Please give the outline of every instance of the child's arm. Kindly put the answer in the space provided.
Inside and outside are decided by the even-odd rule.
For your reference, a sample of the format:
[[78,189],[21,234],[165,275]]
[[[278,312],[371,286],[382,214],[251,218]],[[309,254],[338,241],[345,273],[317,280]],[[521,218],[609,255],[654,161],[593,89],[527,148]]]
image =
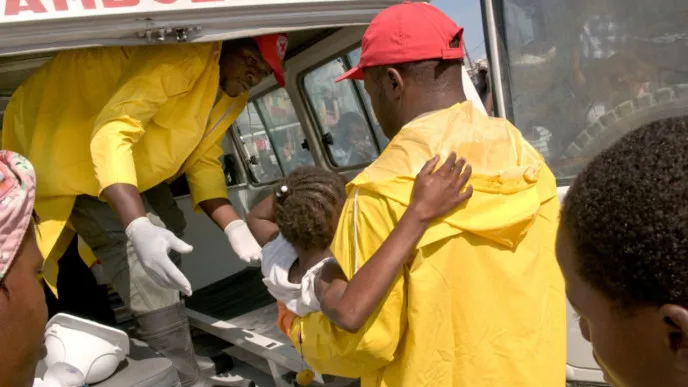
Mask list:
[[415,247],[432,220],[446,214],[471,197],[473,188],[469,186],[464,192],[460,192],[471,175],[471,167],[467,165],[462,174],[465,162],[462,158],[456,163],[456,155],[452,153],[448,160],[435,173],[431,173],[438,161],[438,156],[428,162],[417,176],[410,205],[387,238],[375,253],[348,282],[341,268],[335,263],[326,263],[316,281],[315,291],[323,312],[332,322],[341,328],[350,332],[358,331],[374,311],[389,289],[400,270],[412,255]]
[[276,223],[274,212],[274,194],[271,194],[256,205],[247,215],[247,224],[254,237],[261,247],[274,239],[280,233]]

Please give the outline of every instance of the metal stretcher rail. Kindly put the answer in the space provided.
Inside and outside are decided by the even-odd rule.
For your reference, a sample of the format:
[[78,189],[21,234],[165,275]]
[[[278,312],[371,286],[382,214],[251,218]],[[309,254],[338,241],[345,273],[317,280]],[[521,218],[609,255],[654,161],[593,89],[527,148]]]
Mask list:
[[[262,281],[260,269],[250,268],[197,291],[186,301],[187,313],[191,325],[266,360],[273,378],[277,387],[291,386],[295,372],[302,370],[303,364],[302,359],[289,340],[276,326],[277,307]],[[337,379],[316,374],[315,382],[329,385]]]

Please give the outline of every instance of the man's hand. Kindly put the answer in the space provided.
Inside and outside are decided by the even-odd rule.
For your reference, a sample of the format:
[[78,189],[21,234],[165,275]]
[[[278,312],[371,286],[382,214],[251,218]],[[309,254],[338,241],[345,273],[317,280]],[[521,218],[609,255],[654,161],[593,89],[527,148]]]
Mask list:
[[142,216],[130,222],[125,231],[135,250],[138,258],[146,273],[161,287],[179,290],[189,297],[192,293],[190,283],[168,256],[170,249],[183,254],[190,253],[194,248],[178,238],[170,231],[152,224],[148,218]]
[[262,249],[243,220],[239,216],[233,208],[228,199],[221,198],[203,201],[198,204],[210,218],[224,231],[227,236],[231,246],[241,260],[251,265],[259,263],[262,257]]
[[472,185],[463,190],[472,172],[470,164],[464,167],[465,161],[462,157],[457,161],[456,154],[452,152],[444,164],[436,172],[432,172],[438,163],[439,155],[428,161],[416,177],[412,194],[411,202],[407,211],[414,213],[420,222],[429,222],[448,213],[472,196]]
[[251,233],[246,224],[243,220],[239,219],[231,222],[225,227],[224,231],[228,238],[231,246],[241,260],[249,264],[255,264],[259,263],[262,257],[262,249]]

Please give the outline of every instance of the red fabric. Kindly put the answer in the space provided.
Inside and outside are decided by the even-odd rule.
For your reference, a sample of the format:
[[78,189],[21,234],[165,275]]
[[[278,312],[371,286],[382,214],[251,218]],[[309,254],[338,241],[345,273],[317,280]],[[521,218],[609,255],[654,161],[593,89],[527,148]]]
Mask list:
[[292,326],[294,320],[297,316],[293,312],[289,311],[285,305],[281,302],[277,301],[278,310],[277,323],[278,328],[290,338],[291,325]]
[[[369,67],[395,64],[434,59],[460,59],[464,58],[463,28],[458,26],[445,14],[435,6],[422,2],[412,2],[406,1],[400,4],[389,7],[378,14],[371,22],[362,39],[362,52],[359,64],[338,78],[336,82],[346,79],[363,79],[363,69]],[[450,48],[449,43],[458,36],[459,40],[459,48]]]
[[288,43],[287,35],[283,33],[275,34],[259,36],[254,38],[258,45],[264,60],[269,64],[273,71],[276,81],[282,88],[285,84],[284,72],[282,66],[286,52]]

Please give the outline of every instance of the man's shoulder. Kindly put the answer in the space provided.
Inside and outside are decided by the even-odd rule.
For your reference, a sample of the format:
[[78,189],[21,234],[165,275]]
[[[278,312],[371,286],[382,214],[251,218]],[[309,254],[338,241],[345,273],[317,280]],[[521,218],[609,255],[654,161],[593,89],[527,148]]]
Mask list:
[[219,58],[220,46],[216,43],[200,43],[196,44],[165,45],[151,46],[137,46],[123,49],[127,51],[130,57],[145,57],[154,59],[162,64],[176,64],[180,62],[190,63],[191,62],[204,63],[208,60],[215,57]]

